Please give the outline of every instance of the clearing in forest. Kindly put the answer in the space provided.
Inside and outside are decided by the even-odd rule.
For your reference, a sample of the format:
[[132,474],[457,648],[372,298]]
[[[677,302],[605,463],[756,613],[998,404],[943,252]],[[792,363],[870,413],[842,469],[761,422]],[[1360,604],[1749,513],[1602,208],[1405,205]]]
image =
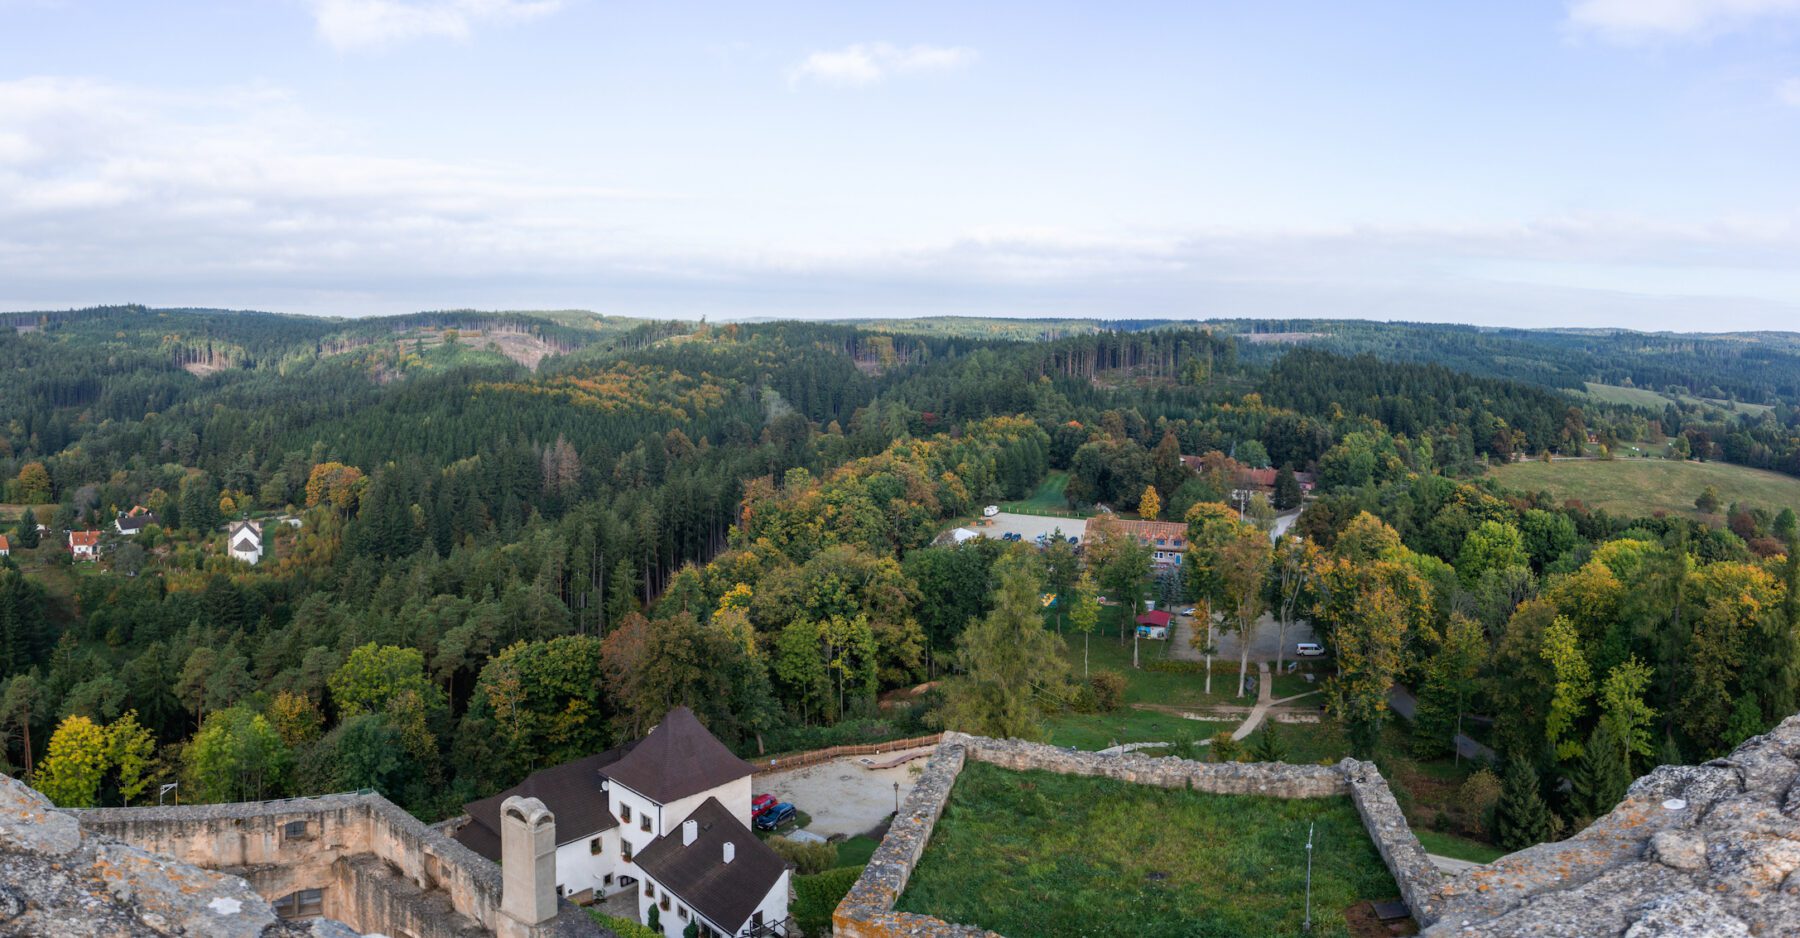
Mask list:
[[1694,503],[1707,486],[1713,486],[1723,506],[1736,501],[1774,511],[1789,507],[1800,509],[1800,479],[1778,473],[1718,462],[1683,461],[1653,458],[1622,458],[1613,460],[1561,460],[1550,463],[1535,461],[1511,463],[1492,469],[1493,476],[1506,488],[1528,492],[1546,491],[1559,500],[1578,499],[1591,509],[1603,509],[1612,514],[1629,517],[1646,516],[1660,510],[1703,518]]

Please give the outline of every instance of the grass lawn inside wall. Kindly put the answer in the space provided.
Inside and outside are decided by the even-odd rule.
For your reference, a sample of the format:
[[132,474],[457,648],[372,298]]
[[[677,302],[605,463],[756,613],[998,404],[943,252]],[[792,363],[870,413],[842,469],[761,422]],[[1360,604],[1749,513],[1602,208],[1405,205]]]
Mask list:
[[1211,794],[1039,771],[1017,772],[971,760],[963,769],[897,909],[990,929],[1012,938],[1074,936],[1150,938],[1302,935],[1308,822],[1316,822],[1312,894],[1313,936],[1347,936],[1343,910],[1362,900],[1394,899],[1399,892],[1348,798],[1294,799]]

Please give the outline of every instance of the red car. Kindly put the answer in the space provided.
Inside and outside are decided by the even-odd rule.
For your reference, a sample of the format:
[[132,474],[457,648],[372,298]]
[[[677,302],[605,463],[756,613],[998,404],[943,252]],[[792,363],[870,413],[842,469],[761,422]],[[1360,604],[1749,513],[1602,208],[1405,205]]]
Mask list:
[[753,818],[759,816],[777,804],[778,800],[774,795],[764,793],[754,796],[751,805]]

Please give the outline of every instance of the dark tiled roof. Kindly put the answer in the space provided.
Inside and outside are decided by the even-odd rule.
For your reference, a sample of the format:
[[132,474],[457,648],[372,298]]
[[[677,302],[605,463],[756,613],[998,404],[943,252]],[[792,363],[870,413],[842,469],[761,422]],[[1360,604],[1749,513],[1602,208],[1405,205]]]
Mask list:
[[124,531],[134,531],[139,530],[151,524],[159,523],[157,516],[152,513],[146,511],[139,513],[133,513],[122,515],[117,519],[117,526]]
[[664,720],[627,755],[605,771],[609,778],[648,798],[664,805],[752,774],[754,770],[748,763],[734,755],[705,728],[687,707],[677,707],[666,714]]
[[[708,798],[687,819],[698,822],[698,833],[694,843],[683,846],[683,826],[678,824],[635,856],[635,863],[661,886],[690,907],[726,930],[736,930],[749,918],[786,869],[786,862],[752,833],[715,798]],[[724,844],[734,844],[735,856],[730,864],[723,861]]]
[[614,828],[618,822],[608,809],[608,797],[601,787],[602,771],[619,760],[632,747],[624,746],[533,773],[516,786],[490,797],[463,805],[472,820],[455,833],[455,838],[474,851],[496,862],[500,859],[500,811],[502,803],[510,796],[537,797],[555,815],[558,845]]

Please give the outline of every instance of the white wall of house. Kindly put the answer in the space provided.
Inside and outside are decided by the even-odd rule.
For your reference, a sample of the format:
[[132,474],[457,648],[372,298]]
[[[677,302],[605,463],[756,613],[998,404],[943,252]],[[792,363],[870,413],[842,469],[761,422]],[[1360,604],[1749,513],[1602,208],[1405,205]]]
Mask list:
[[[609,810],[621,821],[618,831],[622,841],[630,843],[634,856],[667,831],[675,828],[709,797],[715,797],[747,827],[751,824],[751,783],[749,775],[721,786],[663,805],[615,781],[608,785]],[[617,872],[639,878],[643,877],[634,863],[622,863]],[[647,816],[650,820],[649,829],[645,831],[643,821]],[[625,819],[629,808],[630,820]]]
[[748,828],[751,823],[750,805],[752,794],[750,776],[746,776],[720,786],[683,798],[662,807],[662,822],[665,830],[673,830],[696,810],[708,797],[717,798],[728,811]]
[[[791,871],[784,871],[745,922],[727,924],[710,920],[696,912],[677,894],[665,891],[662,884],[651,879],[644,880],[654,891],[654,899],[648,890],[639,888],[639,923],[648,923],[649,909],[654,905],[659,907],[665,897],[669,900],[669,910],[659,913],[660,931],[668,938],[681,938],[689,921],[697,919],[722,935],[731,936],[743,934],[756,913],[760,912],[764,923],[782,922],[788,917],[788,901]],[[681,912],[685,908],[689,918],[683,920]]]
[[[784,921],[788,916],[788,904],[790,889],[790,877],[793,870],[784,870],[773,887],[755,910],[762,913],[762,922],[773,923]],[[742,931],[742,922],[739,929]]]
[[[621,852],[625,844],[629,844],[633,857],[644,849],[661,833],[657,827],[660,805],[646,797],[614,781],[608,784],[609,809],[619,821],[618,833],[620,842],[614,854],[620,858],[615,873],[642,879],[643,875],[635,863],[624,860]],[[651,830],[643,831],[642,820],[647,817],[651,820]]]
[[[609,874],[615,874],[619,861],[619,839],[617,828],[596,834],[592,834],[558,846],[556,852],[556,877],[560,895],[571,896],[592,889],[596,897],[608,895],[619,890],[616,879],[610,884],[605,880]],[[599,840],[599,853],[594,853],[593,843]]]

